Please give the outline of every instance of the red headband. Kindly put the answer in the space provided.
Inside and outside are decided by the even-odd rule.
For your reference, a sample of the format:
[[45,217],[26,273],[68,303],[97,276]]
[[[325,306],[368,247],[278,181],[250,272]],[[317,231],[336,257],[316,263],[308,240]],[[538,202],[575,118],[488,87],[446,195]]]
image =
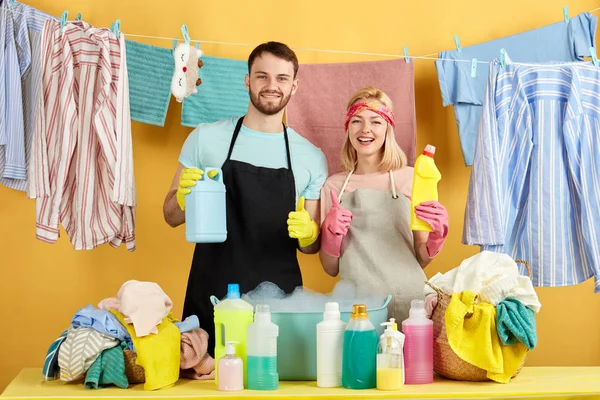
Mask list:
[[347,111],[347,115],[345,123],[345,130],[347,130],[351,118],[357,114],[365,110],[369,110],[376,113],[386,120],[392,127],[395,127],[395,123],[393,115],[391,110],[382,104],[368,103],[360,102],[352,105]]

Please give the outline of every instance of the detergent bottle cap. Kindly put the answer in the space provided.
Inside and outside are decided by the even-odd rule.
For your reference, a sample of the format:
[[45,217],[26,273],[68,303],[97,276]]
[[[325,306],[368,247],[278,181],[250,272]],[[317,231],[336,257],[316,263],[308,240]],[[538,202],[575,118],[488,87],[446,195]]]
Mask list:
[[254,317],[254,321],[257,322],[271,322],[271,316],[270,309],[269,305],[263,304],[257,304],[255,313]]
[[239,299],[240,297],[239,284],[228,284],[227,299]]
[[428,144],[425,148],[425,149],[423,153],[425,155],[433,158],[435,154],[436,149],[435,146]]
[[324,316],[324,320],[339,320],[340,318],[339,304],[336,302],[327,302],[325,306]]
[[426,311],[424,307],[424,301],[422,300],[415,299],[411,301],[411,306],[409,312],[409,317],[412,318],[426,318]]
[[240,343],[236,341],[227,341],[226,343],[225,354],[228,355],[236,355],[235,346],[233,345]]
[[368,318],[368,315],[365,304],[354,304],[352,309],[351,318],[357,318],[359,319]]

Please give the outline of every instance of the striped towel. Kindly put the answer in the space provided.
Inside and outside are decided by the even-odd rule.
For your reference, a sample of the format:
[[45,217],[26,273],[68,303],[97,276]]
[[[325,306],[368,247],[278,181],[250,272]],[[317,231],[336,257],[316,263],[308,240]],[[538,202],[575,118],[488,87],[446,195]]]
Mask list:
[[128,387],[128,380],[125,374],[124,356],[123,351],[129,347],[124,341],[118,346],[104,350],[94,362],[86,373],[84,387],[90,389],[97,389],[112,384],[124,389]]
[[67,337],[68,329],[65,329],[60,335],[57,339],[52,342],[47,352],[42,371],[43,379],[48,381],[57,379],[58,373],[59,372],[58,359],[59,349],[61,345]]
[[153,46],[133,41],[126,40],[127,67],[129,79],[130,112],[132,120],[153,125],[164,126],[171,93],[170,88],[171,79],[174,72],[174,61],[170,49]]
[[202,81],[197,93],[184,99],[182,109],[182,125],[195,128],[199,123],[214,122],[234,116],[245,115],[249,102],[249,96],[245,86],[244,79],[247,69],[247,62],[243,61],[216,57],[204,56],[202,58],[204,65],[199,71],[199,75]]
[[72,381],[81,377],[87,371],[103,350],[114,347],[119,343],[116,339],[103,334],[93,329],[87,328],[72,328],[68,331],[66,340],[61,345],[59,350],[58,363],[60,367],[60,379],[64,381]]

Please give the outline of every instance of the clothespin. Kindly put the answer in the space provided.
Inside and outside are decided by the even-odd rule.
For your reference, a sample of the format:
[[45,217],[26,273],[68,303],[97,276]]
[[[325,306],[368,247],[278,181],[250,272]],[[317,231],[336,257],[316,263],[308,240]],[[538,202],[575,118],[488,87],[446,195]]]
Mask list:
[[61,16],[60,21],[60,27],[63,28],[65,27],[67,21],[68,15],[68,11],[65,10]]
[[590,47],[589,52],[590,50],[590,53],[594,66],[598,67],[599,66],[599,62],[597,56],[595,47]]
[[184,23],[181,27],[181,30],[185,43],[188,44],[190,43],[190,38],[188,32],[187,26]]
[[110,29],[112,32],[117,38],[118,40],[120,37],[120,19],[118,19],[111,25]]
[[477,59],[475,58],[472,59],[471,68],[471,77],[474,78],[476,77],[477,73]]
[[177,39],[173,39],[172,50],[172,52],[173,54],[178,43],[178,40]]
[[460,42],[459,37],[455,35],[454,37],[455,45],[456,43],[456,48],[459,53],[462,52],[462,48]]
[[408,50],[406,46],[403,47],[403,52],[405,57],[405,61],[408,65],[410,63],[410,59],[408,54]]
[[195,49],[200,49],[200,41],[197,41],[195,47],[197,48]]
[[566,5],[563,8],[564,20],[564,22],[568,24],[569,22],[568,8]]
[[77,21],[81,21],[82,17],[82,14],[80,13],[79,12],[76,18]]
[[500,61],[502,68],[505,68],[506,66],[506,52],[504,48],[503,47],[500,51]]

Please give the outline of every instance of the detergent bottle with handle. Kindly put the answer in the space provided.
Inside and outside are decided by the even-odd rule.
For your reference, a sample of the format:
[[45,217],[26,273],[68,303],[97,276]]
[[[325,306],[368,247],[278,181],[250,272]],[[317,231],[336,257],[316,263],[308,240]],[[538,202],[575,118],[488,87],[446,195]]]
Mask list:
[[403,355],[404,335],[398,331],[395,319],[391,318],[388,322],[381,323],[382,326],[388,326],[380,337],[377,356],[377,389],[382,390],[398,390],[404,385],[404,377],[403,370],[404,368]]
[[438,193],[437,186],[442,176],[434,163],[435,147],[428,144],[422,154],[417,159],[414,166],[414,173],[411,197],[411,219],[410,226],[411,230],[433,232],[431,226],[417,217],[415,213],[415,207],[424,202],[429,201],[438,201]]
[[[247,350],[247,326],[253,322],[253,306],[240,298],[239,284],[229,284],[226,298],[219,302],[211,296],[211,301],[215,304],[214,309],[215,337],[215,383],[218,384],[219,376],[219,359],[226,354],[226,346],[227,342],[237,342],[236,352],[243,362],[244,372],[244,379],[247,379],[247,362],[246,358]],[[243,385],[246,386],[246,380]]]
[[221,243],[225,241],[227,236],[226,201],[226,190],[223,180],[223,175],[221,169],[209,167],[205,169],[204,173],[201,179],[197,181],[195,186],[190,187],[191,193],[186,195],[185,202],[186,240],[193,243]]

